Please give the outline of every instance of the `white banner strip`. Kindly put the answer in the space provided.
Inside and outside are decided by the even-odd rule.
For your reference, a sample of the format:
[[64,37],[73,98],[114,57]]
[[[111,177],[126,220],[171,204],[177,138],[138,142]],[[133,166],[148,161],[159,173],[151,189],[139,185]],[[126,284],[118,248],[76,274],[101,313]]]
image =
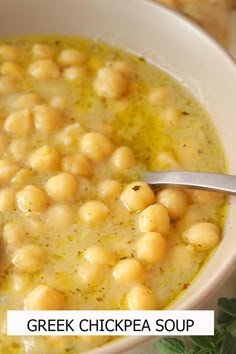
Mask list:
[[31,335],[35,336],[46,335],[50,336],[57,335],[94,335],[129,336],[145,335],[155,336],[159,335],[163,336],[172,335],[176,336],[181,335],[214,335],[214,311],[194,310],[196,311],[8,311],[7,316],[7,331],[8,335]]

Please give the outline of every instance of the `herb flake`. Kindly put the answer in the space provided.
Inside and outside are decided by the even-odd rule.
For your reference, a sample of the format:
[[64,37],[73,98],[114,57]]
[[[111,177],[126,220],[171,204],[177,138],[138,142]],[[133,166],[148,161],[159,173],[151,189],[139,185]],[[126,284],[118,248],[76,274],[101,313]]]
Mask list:
[[137,191],[142,187],[137,185],[132,188],[134,191]]

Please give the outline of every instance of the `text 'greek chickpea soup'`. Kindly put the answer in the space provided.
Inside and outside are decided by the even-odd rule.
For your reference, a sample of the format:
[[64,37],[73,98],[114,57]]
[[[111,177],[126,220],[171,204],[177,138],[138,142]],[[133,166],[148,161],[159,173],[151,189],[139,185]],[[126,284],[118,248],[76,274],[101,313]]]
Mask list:
[[86,39],[38,36],[28,36],[0,40],[0,154],[0,220],[1,224],[0,253],[0,352],[6,354],[77,353],[97,347],[112,339],[107,336],[55,337],[7,337],[6,332],[6,310],[101,310],[114,309],[148,310],[163,309],[187,287],[199,271],[211,252],[221,240],[226,204],[223,195],[203,191],[166,188],[154,191],[143,180],[143,170],[186,170],[225,173],[225,165],[223,153],[217,136],[203,108],[183,87],[168,75],[141,58],[105,44]]

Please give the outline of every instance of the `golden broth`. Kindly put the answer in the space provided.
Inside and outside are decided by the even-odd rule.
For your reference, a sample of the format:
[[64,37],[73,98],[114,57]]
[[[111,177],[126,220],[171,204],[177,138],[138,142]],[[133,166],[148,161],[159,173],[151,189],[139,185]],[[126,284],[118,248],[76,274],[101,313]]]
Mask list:
[[[216,133],[204,109],[185,89],[170,76],[141,58],[103,43],[97,43],[88,39],[38,36],[25,36],[0,40],[0,108],[1,124],[0,141],[1,159],[13,163],[13,172],[6,177],[1,177],[0,204],[0,220],[3,231],[1,247],[0,323],[0,352],[5,354],[26,353],[77,353],[94,348],[108,341],[109,337],[40,337],[7,338],[5,325],[6,311],[10,309],[23,309],[29,301],[28,295],[41,284],[55,290],[63,299],[63,308],[80,310],[119,309],[127,308],[127,296],[137,284],[141,284],[150,290],[155,301],[155,308],[161,309],[166,307],[190,284],[211,252],[212,247],[204,251],[200,250],[181,236],[192,225],[199,222],[210,222],[222,230],[225,211],[225,199],[218,194],[187,190],[183,192],[186,206],[180,216],[172,217],[167,207],[169,224],[164,239],[164,255],[158,262],[155,254],[143,255],[142,245],[137,249],[138,242],[146,232],[140,231],[140,213],[128,209],[119,197],[126,184],[141,180],[144,170],[161,170],[176,169],[225,173],[225,163],[222,148]],[[112,144],[111,152],[107,147],[104,157],[98,160],[84,149],[83,136],[89,132],[99,133]],[[114,97],[108,97],[107,92],[100,95],[94,85],[99,71],[102,67],[111,68],[124,87],[115,85]],[[33,209],[22,207],[19,195],[29,185],[37,186],[47,200]],[[63,194],[54,190],[55,182],[49,188],[48,181],[63,171],[70,174],[78,187]],[[127,282],[117,273],[117,263],[128,259],[137,260],[140,274]],[[101,220],[87,221],[88,212],[81,211],[86,201],[102,201],[105,210]],[[37,246],[33,263],[35,270],[29,270],[28,264],[19,262],[16,252],[29,245]],[[46,145],[53,148],[52,164],[44,169],[32,153]],[[13,112],[18,112],[26,107],[29,124],[22,133],[23,128],[15,128],[15,118],[8,119]],[[53,70],[45,72],[41,67],[31,68],[32,63],[49,57],[56,66],[55,77],[51,77]],[[119,169],[114,154],[119,145],[131,148],[135,158],[135,165],[130,156],[122,157]],[[62,51],[68,48],[77,49],[82,56],[66,63],[60,57]],[[74,169],[66,157],[83,152],[87,160]],[[45,117],[41,110],[50,107],[56,108],[57,115],[48,123],[50,127],[45,128]],[[8,57],[2,46],[12,44],[19,52],[16,56]],[[117,181],[109,191],[104,191],[100,184],[104,180]],[[21,101],[22,94],[37,94],[30,104]],[[107,251],[109,262],[104,254],[90,255],[94,246]],[[35,43],[50,45],[51,50],[32,49]],[[9,195],[7,204],[2,195]],[[10,62],[17,65],[5,65]],[[76,70],[67,70],[75,66]],[[44,154],[52,154],[47,150]],[[148,204],[156,204],[154,200]]]

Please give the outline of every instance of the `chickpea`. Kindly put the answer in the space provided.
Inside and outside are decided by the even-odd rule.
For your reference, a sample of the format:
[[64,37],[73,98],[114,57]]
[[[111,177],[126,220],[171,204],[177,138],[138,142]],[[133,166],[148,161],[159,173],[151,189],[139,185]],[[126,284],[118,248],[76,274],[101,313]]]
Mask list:
[[129,210],[134,211],[140,211],[144,209],[155,201],[155,196],[153,192],[146,182],[138,181],[137,182],[133,182],[127,185],[121,194],[120,198],[123,203]]
[[147,287],[146,286],[141,284],[137,284],[132,288],[131,289],[126,296],[126,300],[127,306],[129,310],[156,310],[158,306],[156,297],[154,293]]
[[11,210],[13,210],[15,206],[15,198],[16,194],[14,190],[10,187],[5,187],[7,188],[2,188],[0,191],[0,210],[1,212],[5,212]]
[[30,217],[28,214],[27,217],[25,219],[24,224],[24,228],[29,235],[35,237],[37,237],[43,235],[45,232],[45,226],[43,222],[40,218],[38,214],[30,213]]
[[22,67],[18,64],[11,62],[4,62],[0,67],[0,73],[4,75],[8,75],[18,77],[22,76],[23,72]]
[[4,154],[7,150],[9,145],[9,141],[8,137],[4,134],[0,134],[0,156]]
[[4,124],[4,128],[8,133],[13,134],[17,136],[28,136],[32,133],[33,129],[33,121],[31,112],[27,109],[23,109],[25,110],[16,111],[10,114],[6,119]]
[[13,61],[13,62],[18,60],[19,56],[19,52],[18,48],[15,47],[11,45],[7,45],[8,44],[4,45],[0,45],[0,61]]
[[101,182],[100,182],[98,186],[98,194],[100,198],[108,200],[113,200],[118,198],[121,192],[122,188],[122,187],[121,183],[115,180],[105,180]]
[[32,50],[33,56],[37,59],[51,59],[55,57],[56,56],[56,52],[54,48],[49,45],[40,43],[37,43],[33,45]]
[[31,280],[28,274],[16,273],[17,274],[13,274],[12,279],[13,287],[15,291],[20,292],[25,292],[30,288],[31,284]]
[[16,250],[12,258],[12,263],[21,271],[28,273],[34,273],[40,271],[43,265],[43,259],[45,255],[44,251],[41,247],[34,245],[28,244]]
[[12,178],[17,171],[18,170],[18,166],[15,163],[8,160],[1,159],[0,162],[0,182],[1,184],[6,183]]
[[32,168],[39,172],[42,172],[55,171],[59,170],[60,164],[60,155],[56,149],[50,146],[46,145],[44,145],[36,150],[30,155],[29,159],[29,163]]
[[70,173],[76,176],[91,177],[92,173],[92,168],[90,160],[84,155],[82,154],[76,154],[72,155],[68,155],[62,159],[61,167],[63,171]]
[[58,58],[58,62],[61,66],[65,67],[74,65],[83,64],[84,64],[87,59],[87,55],[83,52],[79,51],[75,49],[66,49],[62,51],[61,52]]
[[45,134],[49,134],[52,133],[57,130],[61,127],[64,119],[62,113],[58,110],[49,106],[44,105],[40,105],[40,106],[35,107],[33,111],[34,115],[34,121],[36,129],[41,133]]
[[91,263],[95,264],[106,265],[110,265],[114,263],[114,257],[111,251],[101,246],[90,246],[84,253],[84,258]]
[[143,267],[140,262],[133,258],[130,259],[127,259],[121,260],[117,263],[113,270],[113,277],[118,281],[121,283],[129,283],[133,281],[143,280],[144,276],[144,271]]
[[103,68],[99,69],[93,85],[94,90],[99,96],[107,98],[117,99],[121,97],[126,94],[128,87],[128,82],[124,75],[119,71],[109,67],[107,68]]
[[72,175],[68,173],[63,172],[53,177],[52,177],[47,181],[46,186],[46,190],[48,194],[53,200],[60,201],[71,201],[75,199],[76,197],[78,186],[78,180]]
[[42,211],[47,207],[48,203],[48,201],[46,193],[42,190],[35,186],[31,185],[27,185],[21,190],[17,193],[17,204],[19,209],[25,212],[32,211]]
[[182,217],[185,213],[187,209],[188,205],[188,199],[186,193],[183,191],[176,189],[167,188],[160,191],[157,196],[157,201],[163,205],[165,206],[168,211],[170,218],[174,220],[175,219]]
[[56,63],[56,62],[51,59],[41,59],[34,62],[29,66],[28,71],[29,75],[30,75],[37,79],[47,80],[54,79],[58,79],[60,76],[60,71],[59,67]]
[[0,94],[4,95],[9,94],[13,92],[17,89],[17,82],[15,78],[9,76],[3,75],[1,76],[0,77]]
[[175,170],[179,168],[179,164],[178,162],[171,152],[165,151],[161,152],[160,152],[157,157],[157,166],[158,164],[159,168],[166,169]]
[[165,236],[168,232],[170,227],[170,221],[167,209],[161,204],[157,203],[158,204],[151,205],[146,208],[141,212],[139,216],[138,221],[139,228],[141,232],[147,232],[156,231],[161,233]]
[[16,188],[20,188],[24,186],[29,183],[34,175],[33,171],[28,169],[20,169],[14,176],[11,180],[11,182]]
[[212,192],[200,190],[192,190],[191,192],[191,196],[194,202],[196,203],[205,204],[218,205],[223,203],[224,201],[225,196],[223,194],[215,192]]
[[145,234],[141,237],[141,239],[137,242],[136,246],[136,250],[138,258],[148,263],[154,264],[163,261],[166,255],[167,251],[167,244],[165,238],[160,233],[156,232],[149,232]]
[[113,135],[113,127],[108,122],[101,120],[96,120],[92,122],[92,127],[93,131],[101,134],[105,136],[110,139],[112,139]]
[[24,301],[24,304],[25,310],[63,310],[65,307],[65,303],[64,296],[53,288],[43,285],[37,285],[32,291],[28,293]]
[[135,162],[134,154],[130,148],[123,146],[118,148],[117,148],[112,155],[110,160],[111,162],[112,167],[116,170],[120,172],[127,172],[130,168],[134,166]]
[[134,78],[135,74],[134,69],[131,65],[130,63],[121,60],[118,60],[108,63],[108,67],[110,66],[111,68],[116,70],[120,72],[125,78],[130,79]]
[[9,150],[13,157],[16,161],[21,161],[25,160],[27,155],[30,153],[31,149],[31,145],[29,141],[23,140],[12,140],[12,141],[9,147]]
[[159,87],[152,89],[149,95],[148,100],[149,101],[151,105],[164,105],[168,103],[170,99],[171,94],[169,88],[160,86],[161,87]]
[[54,205],[49,208],[46,214],[46,223],[53,227],[61,229],[64,229],[70,226],[74,223],[75,215],[75,213],[73,207],[69,205],[65,204],[61,204],[59,205]]
[[26,237],[25,232],[22,226],[18,224],[12,223],[8,223],[4,225],[3,230],[3,239],[6,243],[9,248],[12,249],[17,248],[22,244]]
[[84,130],[79,123],[75,123],[70,125],[69,125],[64,128],[63,131],[59,132],[56,137],[56,140],[58,144],[68,147],[73,147],[76,145],[77,147],[80,138],[82,137],[85,132]]
[[27,109],[30,110],[39,105],[42,103],[42,99],[38,94],[32,93],[26,93],[28,94],[23,94],[17,97],[14,103],[13,104],[15,109],[18,110],[23,110]]
[[63,71],[63,78],[68,81],[76,81],[76,83],[83,83],[85,80],[87,76],[87,72],[85,68],[84,67],[76,66],[72,66],[65,68]]
[[61,95],[55,95],[57,96],[53,96],[50,101],[50,106],[58,110],[59,110],[63,111],[66,107],[67,103],[66,97],[65,97]]
[[114,147],[112,143],[108,138],[101,134],[94,132],[90,132],[92,133],[87,133],[82,136],[81,141],[81,149],[84,154],[90,159],[95,162],[99,162],[109,157],[112,153],[114,149]]
[[192,225],[198,222],[199,222],[203,221],[205,216],[206,216],[206,209],[202,207],[202,205],[201,204],[193,203],[194,204],[190,204],[186,212],[182,218],[178,221],[178,230],[181,234],[182,233]]
[[218,228],[215,224],[208,222],[201,222],[194,224],[187,229],[184,233],[183,235],[183,239],[194,246],[199,250],[203,251],[207,251],[217,246],[220,241],[220,233]]
[[84,223],[91,224],[99,223],[103,221],[108,217],[110,213],[109,208],[102,202],[97,200],[94,200],[86,202],[79,208],[79,216],[80,218]]
[[88,286],[90,287],[98,285],[103,279],[104,275],[104,265],[103,265],[92,263],[86,260],[85,260],[81,262],[80,263],[78,269],[78,275],[81,282],[81,285]]
[[167,124],[171,126],[171,125],[174,126],[180,121],[181,115],[179,111],[174,107],[169,107],[165,109],[163,113],[163,118]]

